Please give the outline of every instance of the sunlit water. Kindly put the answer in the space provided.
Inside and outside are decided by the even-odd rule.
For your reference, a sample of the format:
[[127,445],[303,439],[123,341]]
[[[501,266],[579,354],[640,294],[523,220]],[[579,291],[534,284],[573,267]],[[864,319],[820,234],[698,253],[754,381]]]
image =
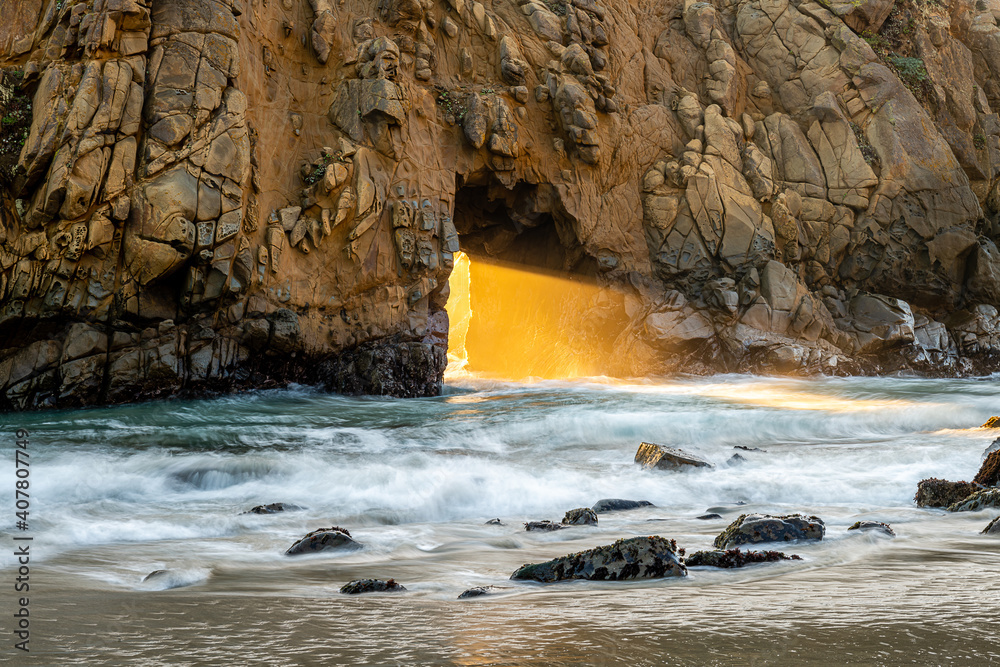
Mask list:
[[[998,511],[955,514],[914,507],[912,496],[921,478],[972,479],[994,434],[977,427],[1000,409],[996,380],[852,379],[784,379],[726,376],[657,382],[546,382],[520,384],[454,377],[441,398],[401,400],[339,397],[301,388],[210,400],[5,416],[4,531],[13,534],[13,429],[31,431],[32,552],[32,659],[35,664],[545,664],[982,664],[1000,661],[1000,539],[978,534]],[[507,581],[516,567],[641,533],[671,537],[690,552],[706,548],[728,523],[744,511],[815,513],[827,522],[823,542],[779,546],[804,560],[733,570],[692,569],[686,579],[613,583],[526,584]],[[523,532],[524,520],[560,519],[565,511],[607,498],[649,499],[657,507],[601,515],[599,525],[541,534]],[[631,460],[643,440],[689,449],[718,464],[715,469],[673,473],[642,471]],[[282,552],[307,531],[331,525],[347,527],[366,548],[357,552],[288,558]],[[410,590],[403,595],[339,595],[340,585],[358,577],[395,578]],[[3,619],[13,604],[14,557],[8,548],[1,557]],[[858,519],[888,521],[899,535],[896,539],[845,530]],[[256,504],[297,503],[304,511],[267,516],[239,514]],[[466,601],[455,599],[466,588],[489,584],[511,587],[504,594]],[[761,448],[740,464],[727,464],[737,445]],[[157,568],[171,571],[154,584],[141,579]],[[709,510],[723,519],[697,520]],[[0,660],[16,657],[4,644]],[[10,621],[0,621],[7,644]],[[498,516],[505,526],[483,525]]]

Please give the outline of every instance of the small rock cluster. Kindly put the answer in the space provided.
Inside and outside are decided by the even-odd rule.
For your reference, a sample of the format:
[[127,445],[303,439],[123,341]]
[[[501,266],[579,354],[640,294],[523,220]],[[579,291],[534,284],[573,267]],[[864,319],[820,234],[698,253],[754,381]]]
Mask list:
[[[984,454],[985,458],[972,482],[962,481],[953,481],[931,478],[919,481],[914,502],[921,507],[944,508],[951,512],[978,511],[991,508],[1000,508],[1000,445],[1000,437],[987,448]],[[1000,429],[1000,417],[994,415],[981,426],[985,429]],[[986,534],[1000,534],[1000,525],[995,518],[981,533]]]

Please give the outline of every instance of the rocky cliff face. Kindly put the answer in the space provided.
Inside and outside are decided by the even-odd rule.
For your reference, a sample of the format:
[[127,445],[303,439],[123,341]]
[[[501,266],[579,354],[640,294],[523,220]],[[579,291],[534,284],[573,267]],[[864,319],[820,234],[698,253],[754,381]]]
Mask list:
[[667,372],[682,367],[709,370],[861,370],[905,366],[953,373],[989,369],[1000,346],[1000,225],[1000,116],[1000,2],[798,2],[783,0],[624,2],[608,0],[308,0],[24,0],[9,6],[0,30],[0,132],[0,405],[7,409],[74,405],[296,381],[317,382],[341,391],[417,395],[436,393],[446,359],[448,278],[456,251],[584,274],[621,295],[604,306],[626,321],[619,337],[623,373]]

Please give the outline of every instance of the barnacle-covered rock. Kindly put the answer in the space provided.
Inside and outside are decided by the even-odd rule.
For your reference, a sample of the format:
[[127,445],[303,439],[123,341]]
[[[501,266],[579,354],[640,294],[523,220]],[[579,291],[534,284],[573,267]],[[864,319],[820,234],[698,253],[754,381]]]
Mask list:
[[973,481],[974,483],[986,486],[997,486],[1000,482],[1000,451],[993,451],[988,454],[985,459]]
[[683,551],[678,549],[675,541],[656,536],[621,539],[610,545],[597,547],[538,564],[526,564],[512,574],[510,579],[533,580],[545,583],[574,579],[603,580],[613,581],[681,576],[687,576],[687,570],[681,558]]
[[743,514],[725,529],[714,541],[714,546],[718,549],[728,549],[738,545],[799,540],[821,540],[825,534],[825,524],[819,517],[796,514],[777,516],[757,514]]
[[971,511],[977,511],[988,508],[996,508],[1000,507],[1000,488],[990,488],[977,491],[963,500],[957,502],[947,507],[948,511],[954,512]]
[[561,523],[568,525],[596,525],[598,522],[598,518],[594,510],[587,508],[578,508],[566,512],[566,513]]
[[400,592],[408,590],[393,579],[386,580],[368,579],[361,579],[352,581],[342,587],[339,591],[344,594],[358,594],[378,592]]
[[934,478],[919,481],[917,490],[914,500],[919,507],[939,507],[946,508],[963,500],[982,488],[981,486],[975,483],[964,481],[955,482]]
[[754,551],[750,550],[742,551],[738,549],[703,551],[696,552],[689,556],[685,557],[685,563],[688,567],[705,566],[720,568],[737,568],[752,564],[788,560],[801,560],[800,555],[788,555],[778,551]]
[[284,554],[290,556],[332,550],[354,550],[362,548],[361,544],[355,541],[347,530],[339,527],[332,527],[312,531],[294,543]]

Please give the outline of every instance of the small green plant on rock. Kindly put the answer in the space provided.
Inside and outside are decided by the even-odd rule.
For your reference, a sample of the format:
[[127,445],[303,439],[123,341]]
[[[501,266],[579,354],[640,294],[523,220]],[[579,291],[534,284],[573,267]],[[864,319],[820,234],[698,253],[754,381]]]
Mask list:
[[925,89],[929,83],[928,75],[922,59],[913,57],[889,56],[886,61],[896,73],[904,85],[919,99],[927,99],[927,93]]
[[445,115],[451,115],[456,121],[461,122],[466,113],[466,104],[467,94],[445,90],[442,90],[437,97],[437,103]]
[[16,69],[0,70],[0,184],[9,184],[14,178],[21,151],[29,135],[32,118],[32,98],[22,90],[23,71]]
[[973,141],[974,145],[977,150],[981,150],[985,149],[986,145],[986,136],[981,131],[973,136]]
[[303,177],[303,181],[308,185],[311,185],[317,182],[324,177],[328,166],[332,162],[333,158],[327,154],[323,154],[315,164],[313,170]]
[[878,156],[874,148],[867,139],[861,127],[856,123],[852,121],[849,124],[856,137],[859,149],[868,166],[876,166],[879,162]]

